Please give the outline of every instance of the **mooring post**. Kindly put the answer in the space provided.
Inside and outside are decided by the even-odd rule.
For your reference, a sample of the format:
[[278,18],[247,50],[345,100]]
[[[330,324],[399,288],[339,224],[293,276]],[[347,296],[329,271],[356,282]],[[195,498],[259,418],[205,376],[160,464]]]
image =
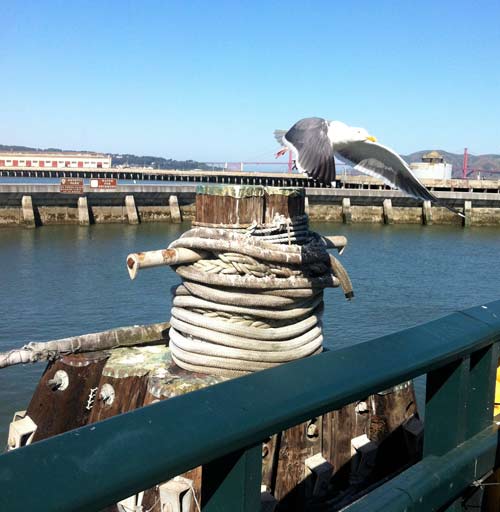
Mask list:
[[309,215],[310,211],[309,200],[307,196],[305,196],[304,201],[304,206],[305,214],[308,215]]
[[424,225],[432,225],[432,215],[431,202],[427,200],[423,202],[422,207],[422,220]]
[[352,221],[352,216],[350,198],[343,198],[342,201],[342,213],[343,223],[346,224],[350,224]]
[[25,227],[32,228],[36,227],[34,210],[31,196],[22,196],[22,222]]
[[464,201],[464,208],[463,212],[464,214],[463,223],[463,227],[469,227],[471,226],[472,218],[471,220],[472,214],[472,201],[468,200],[469,201]]
[[135,199],[133,195],[129,195],[125,197],[125,203],[126,211],[128,219],[128,223],[131,224],[136,225],[134,224],[139,224],[139,219],[135,203]]
[[169,204],[171,217],[171,221],[174,223],[181,223],[182,219],[178,201],[178,197],[175,195],[171,195],[169,198]]
[[388,225],[394,223],[393,214],[392,201],[389,197],[383,201],[383,211],[384,223]]
[[87,197],[83,196],[78,198],[78,219],[79,225],[84,226],[90,225],[90,220],[88,204]]

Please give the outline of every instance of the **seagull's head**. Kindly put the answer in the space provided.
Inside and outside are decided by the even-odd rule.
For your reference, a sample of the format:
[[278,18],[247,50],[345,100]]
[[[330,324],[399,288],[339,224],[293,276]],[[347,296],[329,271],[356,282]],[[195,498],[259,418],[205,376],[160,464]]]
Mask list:
[[333,121],[329,123],[328,136],[334,146],[342,146],[354,142],[363,142],[365,141],[376,142],[377,139],[369,134],[367,130],[363,128],[349,126],[339,121]]

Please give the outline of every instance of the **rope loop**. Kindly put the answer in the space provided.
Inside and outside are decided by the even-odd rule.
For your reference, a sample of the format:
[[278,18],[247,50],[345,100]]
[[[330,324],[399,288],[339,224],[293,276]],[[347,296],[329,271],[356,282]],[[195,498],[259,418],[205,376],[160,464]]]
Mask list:
[[333,272],[329,255],[319,235],[309,230],[307,215],[291,219],[277,213],[270,224],[258,226],[255,222],[244,230],[233,230],[202,226],[194,227],[171,244],[171,248],[185,248],[205,252],[206,256],[193,263],[174,266],[175,270],[184,282],[173,291],[174,296],[171,321],[170,344],[173,360],[182,368],[193,371],[230,376],[235,376],[272,367],[292,360],[310,356],[322,351],[323,339],[321,321],[324,288],[339,286],[339,281]]

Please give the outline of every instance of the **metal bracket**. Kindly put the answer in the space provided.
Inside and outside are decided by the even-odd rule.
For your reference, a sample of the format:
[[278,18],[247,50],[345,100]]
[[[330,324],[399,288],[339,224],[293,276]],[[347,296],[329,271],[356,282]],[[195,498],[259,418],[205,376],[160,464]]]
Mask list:
[[158,486],[160,500],[161,512],[190,512],[194,494],[193,481],[183,477],[179,476]]
[[99,399],[103,401],[105,405],[110,406],[111,406],[114,401],[115,397],[115,391],[112,385],[108,383],[105,383],[101,388],[99,395]]
[[120,501],[116,505],[119,512],[143,512],[142,502],[144,495],[144,491],[139,493],[131,496]]
[[317,497],[321,497],[327,495],[328,487],[333,471],[333,465],[323,457],[321,453],[318,453],[305,460],[305,472],[306,480],[311,480],[312,488],[312,496]]
[[35,433],[37,429],[37,425],[33,421],[26,413],[26,411],[17,411],[14,415],[9,427],[8,442],[8,451],[31,444]]
[[351,439],[351,453],[352,457],[351,462],[351,475],[348,481],[352,484],[356,484],[364,482],[371,473],[375,465],[375,461],[378,448],[378,444],[370,440],[366,434],[364,434],[355,438]]
[[67,389],[69,385],[69,377],[66,371],[62,370],[57,370],[52,379],[47,380],[47,385],[54,391],[63,391]]
[[261,508],[260,512],[274,512],[277,506],[278,502],[277,500],[267,488],[265,485],[261,485]]

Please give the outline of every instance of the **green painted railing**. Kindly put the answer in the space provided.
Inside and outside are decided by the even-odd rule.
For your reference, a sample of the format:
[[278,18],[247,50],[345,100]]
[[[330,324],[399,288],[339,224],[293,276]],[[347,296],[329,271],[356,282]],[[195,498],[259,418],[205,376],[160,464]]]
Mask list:
[[272,434],[420,375],[427,374],[424,451],[423,460],[349,507],[349,511],[429,511],[445,506],[458,511],[458,500],[471,484],[498,466],[498,429],[492,419],[495,379],[500,337],[500,301],[455,313],[435,321],[347,348],[326,353],[200,390],[60,435],[0,456],[0,510],[94,511],[205,463],[203,478],[210,490],[204,511],[256,511],[260,509],[261,442]]

